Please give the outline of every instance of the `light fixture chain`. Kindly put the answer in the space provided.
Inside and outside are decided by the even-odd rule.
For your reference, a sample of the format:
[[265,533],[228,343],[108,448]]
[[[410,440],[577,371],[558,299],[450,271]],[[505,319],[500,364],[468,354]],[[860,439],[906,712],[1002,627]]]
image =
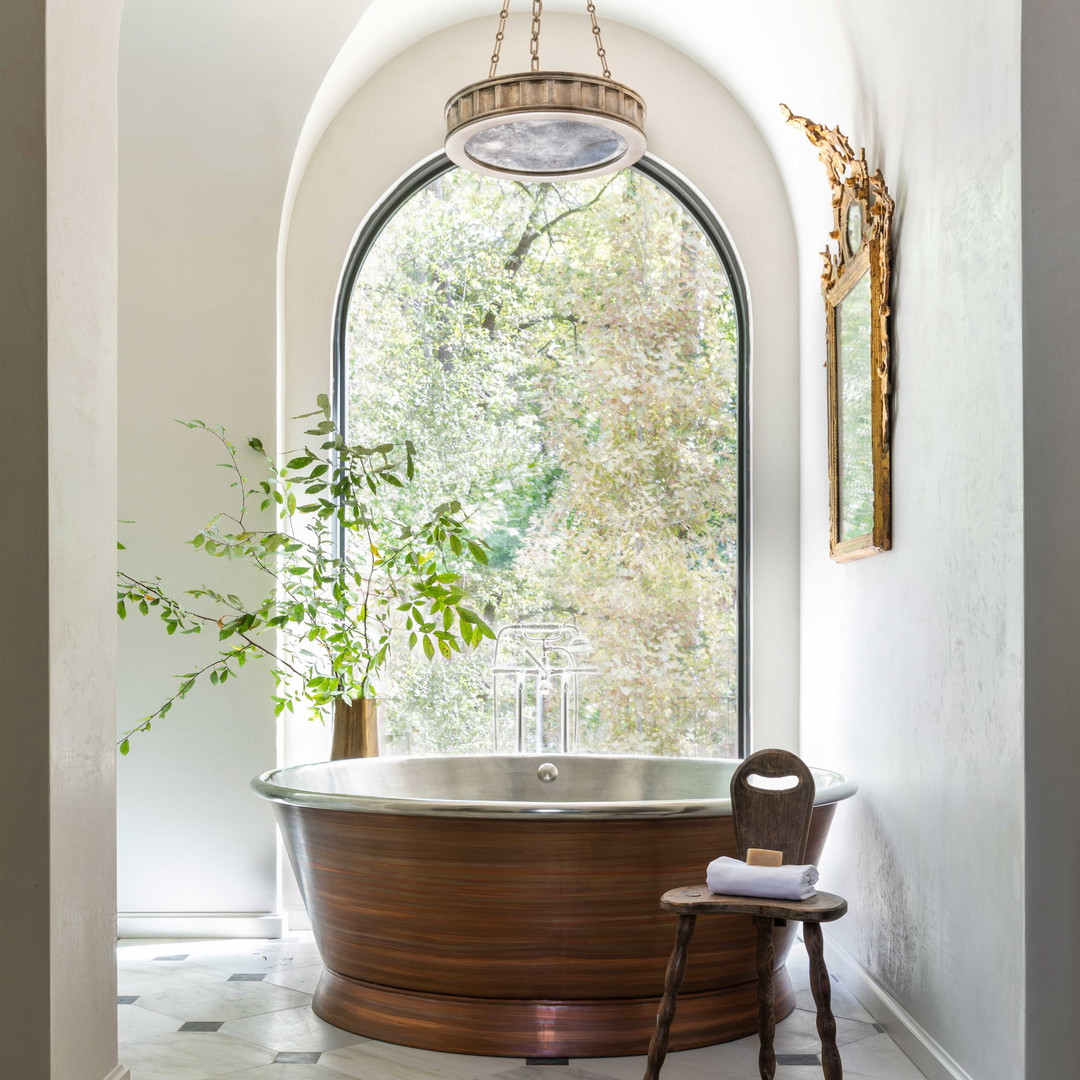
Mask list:
[[530,46],[531,52],[531,70],[535,72],[540,69],[539,52],[539,41],[541,25],[542,7],[542,0],[532,0],[532,26]]
[[610,80],[612,79],[611,73],[608,67],[606,59],[606,51],[602,42],[601,31],[597,19],[595,3],[591,0],[587,0],[587,10],[591,18],[592,26],[592,31],[595,40],[596,48],[602,71],[604,77]]
[[495,38],[495,42],[489,73],[489,78],[495,78],[500,56],[502,43],[505,35],[505,27],[508,16],[510,0],[504,0],[502,8],[500,13],[498,30]]

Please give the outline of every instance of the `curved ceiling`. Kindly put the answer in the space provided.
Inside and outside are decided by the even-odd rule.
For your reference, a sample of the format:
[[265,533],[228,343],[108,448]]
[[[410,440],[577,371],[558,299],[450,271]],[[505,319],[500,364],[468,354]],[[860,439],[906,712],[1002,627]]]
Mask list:
[[[842,115],[844,103],[861,98],[852,92],[859,73],[854,42],[859,36],[859,9],[840,0],[822,0],[796,5],[787,0],[671,0],[661,5],[652,0],[604,0],[598,7],[599,22],[618,21],[642,30],[683,52],[724,84],[743,105],[765,135],[789,186],[818,167],[801,139],[794,138],[779,119],[778,102],[785,101],[800,113],[864,130],[872,128],[872,118]],[[292,197],[320,137],[349,98],[383,64],[421,38],[468,19],[490,16],[494,36],[499,0],[412,0],[405,6],[398,0],[358,0],[359,18],[325,74],[297,140],[286,196],[284,217],[287,222]],[[583,36],[589,33],[583,0],[547,0],[545,11],[581,13]],[[503,58],[525,54],[526,42],[507,34]],[[617,54],[609,57],[616,78],[633,84],[633,72],[619,70]],[[527,12],[529,0],[512,0],[511,13]],[[477,78],[486,74],[487,55],[476,57]],[[558,68],[558,58],[542,54],[546,65]]]
[[[478,17],[489,18],[494,35],[499,0],[321,0],[317,5],[295,0],[186,0],[182,6],[166,0],[126,0],[121,36],[122,128],[129,142],[158,127],[149,110],[161,110],[163,97],[181,129],[185,152],[199,156],[208,167],[231,156],[230,177],[247,185],[251,198],[276,202],[283,229],[287,227],[294,193],[321,135],[350,96],[387,61],[421,39],[454,24]],[[665,0],[599,0],[599,22],[623,22],[678,49],[719,80],[738,99],[767,138],[790,194],[809,181],[819,202],[824,191],[818,166],[803,140],[783,127],[776,104],[784,100],[800,113],[859,132],[871,151],[876,123],[867,95],[891,83],[902,89],[905,71],[884,81],[880,75],[898,63],[890,53],[895,40],[879,33],[883,15],[851,0]],[[545,11],[580,13],[583,35],[589,35],[584,0],[547,0]],[[914,32],[933,20],[933,5],[923,23],[907,18],[896,34]],[[521,55],[527,44],[507,35],[506,56]],[[615,76],[633,85],[634,72],[621,70],[615,54],[610,58]],[[527,12],[529,0],[511,0],[512,13]],[[875,87],[861,86],[862,70],[873,70]],[[477,76],[485,75],[487,55],[476,56]],[[852,101],[872,115],[852,115]],[[154,80],[156,96],[146,96],[147,80]],[[911,53],[910,41],[899,55]]]

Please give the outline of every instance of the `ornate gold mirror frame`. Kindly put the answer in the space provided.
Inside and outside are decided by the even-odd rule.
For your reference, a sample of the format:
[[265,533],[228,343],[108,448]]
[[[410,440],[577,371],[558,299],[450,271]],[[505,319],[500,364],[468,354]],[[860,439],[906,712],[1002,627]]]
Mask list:
[[828,129],[780,105],[786,122],[803,129],[825,165],[832,193],[834,251],[830,243],[823,252],[822,288],[826,310],[830,521],[830,555],[838,563],[862,558],[890,549],[891,540],[889,292],[891,223],[894,204],[879,170],[870,176],[863,150],[857,156],[839,128]]

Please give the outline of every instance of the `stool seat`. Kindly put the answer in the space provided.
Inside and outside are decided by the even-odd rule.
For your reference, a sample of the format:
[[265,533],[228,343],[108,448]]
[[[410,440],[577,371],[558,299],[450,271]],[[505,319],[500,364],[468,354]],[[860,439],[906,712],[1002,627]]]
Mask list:
[[755,897],[714,894],[704,885],[681,887],[667,891],[660,899],[660,908],[678,914],[741,914],[797,921],[822,923],[837,920],[847,912],[848,906],[844,897],[821,891],[806,901],[793,901]]
[[[836,1023],[832,1013],[830,980],[824,959],[822,923],[842,918],[848,908],[845,898],[823,891],[804,901],[715,894],[704,884],[669,889],[659,900],[662,909],[679,915],[675,944],[669,960],[655,1028],[649,1048],[644,1080],[660,1080],[679,992],[686,969],[688,951],[698,916],[714,914],[751,917],[756,931],[759,1017],[759,1073],[762,1080],[774,1080],[776,1070],[774,993],[774,927],[790,920],[803,923],[803,938],[810,961],[810,985],[817,1011],[817,1028],[821,1043],[821,1064],[825,1080],[842,1080],[842,1066],[836,1043]],[[751,847],[780,853],[779,863],[797,866],[804,864],[815,791],[813,775],[800,758],[784,750],[770,749],[753,753],[734,772],[730,786],[733,823],[739,857],[745,860]],[[774,785],[750,782],[755,777],[786,782]]]

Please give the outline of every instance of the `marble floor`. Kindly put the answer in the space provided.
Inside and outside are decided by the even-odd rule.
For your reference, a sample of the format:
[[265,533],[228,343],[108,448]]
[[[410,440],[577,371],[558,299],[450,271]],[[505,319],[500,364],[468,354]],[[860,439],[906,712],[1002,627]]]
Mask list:
[[[297,934],[281,940],[238,941],[121,942],[118,951],[118,1020],[121,1062],[131,1070],[131,1080],[398,1080],[641,1080],[645,1058],[575,1059],[563,1064],[535,1063],[519,1059],[476,1057],[423,1051],[364,1039],[323,1022],[311,1012],[310,1001],[322,966],[310,934]],[[832,997],[845,1080],[925,1080],[922,1075],[838,980],[834,979]],[[776,1028],[777,1080],[811,1080],[821,1076],[815,1022],[803,951],[796,945],[788,965],[798,993],[798,1008]],[[757,1080],[757,1036],[742,1040],[668,1055],[662,1080]]]

